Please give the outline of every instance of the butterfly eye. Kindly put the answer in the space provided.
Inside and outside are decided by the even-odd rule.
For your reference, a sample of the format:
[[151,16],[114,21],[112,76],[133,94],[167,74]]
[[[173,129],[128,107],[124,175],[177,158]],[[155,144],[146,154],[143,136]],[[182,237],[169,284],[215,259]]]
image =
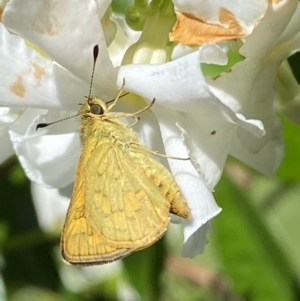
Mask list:
[[102,107],[100,105],[96,104],[92,104],[90,108],[90,112],[93,114],[98,115],[102,115],[104,111]]

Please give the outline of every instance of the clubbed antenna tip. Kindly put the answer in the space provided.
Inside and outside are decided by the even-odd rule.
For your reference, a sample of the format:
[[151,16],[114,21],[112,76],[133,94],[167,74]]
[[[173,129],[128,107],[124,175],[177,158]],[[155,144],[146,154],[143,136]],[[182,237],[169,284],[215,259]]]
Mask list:
[[94,59],[92,73],[91,77],[90,88],[89,93],[87,99],[88,97],[88,101],[90,99],[91,95],[92,88],[94,76],[96,62],[98,57],[99,51],[99,46],[97,45],[95,45],[93,49],[93,55]]
[[93,51],[94,63],[95,65],[99,52],[99,46],[97,45],[95,45]]

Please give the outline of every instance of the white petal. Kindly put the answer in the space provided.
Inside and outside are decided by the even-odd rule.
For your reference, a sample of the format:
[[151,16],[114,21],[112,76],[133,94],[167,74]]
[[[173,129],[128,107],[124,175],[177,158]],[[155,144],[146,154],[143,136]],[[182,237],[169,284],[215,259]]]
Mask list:
[[[158,122],[156,116],[150,111],[149,111],[142,113],[140,122],[137,125],[134,130],[138,132],[140,141],[150,149],[156,151],[160,153],[164,153],[164,147],[162,139],[160,134],[160,130]],[[161,161],[162,163],[166,164],[166,160],[158,157],[157,159]]]
[[[115,23],[111,20],[112,18],[112,7],[111,9],[110,5],[103,16],[103,10],[102,5],[103,7],[103,1],[96,0],[97,2],[99,19],[101,19],[101,23],[106,42],[107,47],[108,46],[111,44],[115,37],[117,31],[117,27]],[[100,15],[102,16],[104,17],[100,17]]]
[[287,54],[286,56],[288,56],[295,52],[295,49],[299,51],[300,47],[300,34],[299,30],[300,22],[300,5],[298,1],[294,1],[298,3],[295,11],[292,17],[292,18],[280,37],[277,41],[277,45],[280,46],[285,45],[286,50]]
[[7,159],[14,154],[14,152],[12,144],[9,137],[8,132],[9,127],[20,115],[24,110],[25,109],[16,108],[0,107],[0,143],[1,147],[0,156],[0,164],[4,162]]
[[[36,116],[45,113],[41,110],[27,109],[24,113],[11,127],[9,134],[16,153],[24,170],[29,178],[36,183],[51,187],[64,187],[74,181],[75,171],[79,156],[79,135],[73,133],[57,135],[42,135],[44,131],[40,130],[36,131],[36,125],[42,117]],[[53,130],[57,130],[56,125],[52,125]],[[56,117],[60,117],[59,112]]]
[[[295,0],[284,0],[282,1],[274,1],[270,2],[268,9],[265,16],[257,27],[253,34],[246,39],[244,44],[240,50],[240,53],[245,56],[254,59],[262,59],[275,49],[275,47],[281,43],[286,42],[287,35],[285,35],[283,39],[279,37],[285,31],[298,5],[299,1]],[[299,31],[299,13],[297,22]]]
[[[226,65],[228,61],[227,54],[226,56],[227,51],[227,47],[226,44],[222,45],[221,42],[219,45],[215,44],[206,44],[199,48],[199,59],[201,63],[213,64],[222,65]],[[220,46],[225,46],[223,47]]]
[[38,220],[41,227],[44,231],[50,231],[54,229],[58,225],[62,226],[64,221],[69,204],[69,197],[64,196],[59,193],[59,189],[49,189],[37,184],[32,182],[31,185],[31,191]]
[[0,107],[0,128],[6,127],[10,125],[12,123],[23,113],[24,109],[22,108],[16,108],[4,107]]
[[[206,185],[212,190],[218,182],[222,174],[223,170],[232,142],[236,137],[236,133],[239,132],[239,125],[245,130],[252,131],[260,137],[264,134],[264,130],[260,122],[253,121],[254,125],[251,120],[242,120],[235,118],[234,114],[227,109],[222,112],[222,105],[218,106],[215,106],[213,110],[209,110],[208,106],[203,105],[199,106],[199,110],[192,113],[188,113],[182,112],[178,115],[177,124],[182,133],[184,141],[189,150],[189,156],[194,167]],[[235,120],[231,120],[229,115]]]
[[207,237],[207,233],[211,230],[211,226],[210,222],[208,222],[205,224],[199,229],[184,243],[182,251],[182,256],[187,257],[193,258],[194,257],[200,253],[203,253],[205,245],[208,243]]
[[[223,102],[227,106],[236,113],[238,118],[242,119],[240,113],[247,118],[249,123],[250,119],[259,120],[263,123],[266,134],[270,131],[272,132],[277,120],[276,113],[274,107],[274,83],[280,61],[275,60],[271,57],[263,59],[264,61],[248,59],[238,63],[232,68],[231,72],[225,73],[213,80],[207,78],[211,92]],[[257,150],[266,143],[262,140],[256,139],[256,143],[260,143],[256,148]],[[244,137],[244,142],[251,138],[251,134],[249,137],[245,137],[245,130],[239,137]],[[250,131],[257,136],[259,136],[256,132]],[[256,145],[252,143],[247,144],[254,146]],[[250,122],[254,125],[256,123]]]
[[[238,128],[236,139],[231,147],[231,154],[241,159],[248,164],[267,174],[272,174],[279,164],[282,157],[282,147],[278,125],[278,118],[274,106],[274,83],[278,68],[281,61],[275,60],[271,56],[264,59],[264,61],[250,59],[246,59],[236,64],[230,72],[223,74],[215,80],[207,79],[211,92],[233,111],[237,113],[236,116],[241,120],[247,118],[248,126],[242,126]],[[259,135],[259,131],[265,132],[265,136]],[[258,121],[264,125],[261,128]],[[270,153],[266,156],[267,149]],[[248,128],[252,123],[252,129]],[[258,132],[254,131],[256,126]]]
[[0,105],[5,106],[32,107],[47,108],[56,107],[68,109],[77,109],[79,103],[87,93],[89,86],[63,68],[54,63],[50,60],[43,57],[31,48],[27,47],[22,39],[14,35],[10,35],[5,28],[0,22],[0,48],[1,52],[0,69],[0,78],[1,82],[0,91]]
[[110,94],[115,90],[115,86],[111,83],[116,76],[116,74],[110,61],[105,38],[99,18],[97,10],[105,12],[110,1],[104,1],[98,2],[99,8],[94,0],[79,1],[67,0],[62,1],[46,0],[41,1],[37,0],[24,1],[22,0],[12,0],[8,4],[3,15],[3,22],[9,29],[38,46],[48,54],[56,61],[77,76],[87,82],[91,81],[90,80],[93,62],[92,52],[95,45],[99,45],[100,48],[97,66],[95,72],[95,85],[102,89],[103,94]]
[[[189,221],[184,221],[184,242],[188,241],[191,236],[203,225],[219,213],[221,210],[217,205],[210,190],[198,174],[190,161],[172,159],[168,159],[171,171],[180,187],[182,192],[186,199],[191,210],[192,217]],[[158,118],[165,147],[166,153],[173,156],[184,158],[188,157],[187,151],[180,136],[180,132],[175,123],[180,119],[179,115],[180,113],[161,106],[154,108]]]
[[[278,119],[277,123],[272,130],[268,131],[266,137],[260,139],[252,136],[251,143],[248,140],[248,145],[252,144],[254,146],[260,145],[259,149],[254,150],[249,147],[245,148],[245,143],[242,142],[250,138],[248,135],[245,135],[243,140],[239,139],[234,139],[232,142],[229,153],[240,160],[259,171],[270,176],[274,174],[282,160],[284,153],[284,146],[282,137],[281,132],[281,125]],[[262,141],[264,143],[262,146]]]
[[109,51],[110,57],[115,67],[122,65],[122,61],[126,52],[130,46],[137,42],[140,36],[140,32],[134,31],[130,29],[125,20],[124,17],[120,16],[114,16],[110,17],[114,20],[117,26],[117,33],[113,41],[110,45],[108,49]]
[[209,90],[205,79],[201,71],[200,64],[201,62],[221,64],[222,65],[227,63],[226,52],[220,47],[212,44],[208,44],[200,48],[200,50],[182,57],[174,61],[163,64],[151,65],[135,64],[120,66],[118,77],[118,85],[120,86],[125,78],[126,84],[126,90],[130,91],[143,97],[149,100],[155,98],[157,103],[161,103],[174,109],[185,111],[192,111],[198,108],[199,101],[206,102],[209,107],[211,101],[218,101]]
[[10,138],[8,134],[7,129],[1,129],[0,132],[0,143],[1,147],[0,158],[0,164],[1,164],[10,157],[14,154],[13,146],[10,140]]
[[182,133],[185,143],[189,150],[189,156],[194,167],[208,188],[212,191],[220,179],[222,174],[223,170],[234,135],[237,127],[236,126],[221,119],[214,118],[210,118],[206,116],[192,116],[191,114],[184,119],[182,117],[178,124],[178,126]]

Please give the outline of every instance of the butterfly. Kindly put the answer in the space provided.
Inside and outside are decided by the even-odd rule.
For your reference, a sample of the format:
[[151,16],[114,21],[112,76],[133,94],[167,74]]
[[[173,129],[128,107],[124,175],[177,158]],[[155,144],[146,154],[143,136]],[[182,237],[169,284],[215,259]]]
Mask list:
[[[143,109],[133,113],[111,113],[122,93],[122,88],[117,97],[112,101],[107,103],[96,97],[89,95],[81,106],[78,114],[81,118],[80,129],[81,145],[82,147],[72,195],[61,237],[61,251],[63,259],[68,263],[85,265],[102,264],[114,261],[153,244],[165,234],[170,220],[169,212],[184,218],[189,218],[190,210],[177,185],[174,178],[168,169],[151,156],[156,153],[147,148],[139,142],[137,135],[131,128],[139,121],[137,115],[149,109],[153,105],[155,100]],[[118,120],[125,117],[131,117],[135,121],[130,125],[125,125]],[[95,45],[94,52],[94,67],[98,53],[98,49]]]

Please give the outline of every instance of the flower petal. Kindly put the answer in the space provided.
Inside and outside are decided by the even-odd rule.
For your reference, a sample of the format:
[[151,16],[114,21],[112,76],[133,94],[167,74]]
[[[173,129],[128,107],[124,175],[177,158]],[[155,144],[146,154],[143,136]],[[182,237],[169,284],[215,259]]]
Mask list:
[[236,128],[236,126],[221,119],[215,118],[209,118],[212,116],[194,116],[190,115],[178,122],[178,126],[182,133],[185,143],[189,150],[189,156],[194,167],[202,178],[207,187],[212,191],[220,179],[228,154]]
[[[221,209],[216,204],[210,189],[205,184],[194,168],[190,161],[172,159],[168,159],[171,171],[180,187],[182,192],[186,199],[191,210],[192,216],[191,220],[184,221],[184,241],[187,242],[195,232],[221,211]],[[158,118],[160,127],[166,151],[168,155],[184,158],[188,157],[186,148],[180,136],[180,130],[176,127],[176,123],[180,118],[180,113],[174,110],[172,111],[162,106],[158,106],[154,109]],[[200,243],[202,247],[204,243],[202,244]]]
[[[278,167],[281,162],[284,155],[284,147],[283,140],[281,134],[281,125],[278,119],[277,122],[273,129],[267,132],[267,135],[262,139],[258,139],[252,136],[252,140],[244,131],[242,135],[244,139],[234,139],[230,147],[229,153],[233,156],[252,167],[261,172],[270,176],[274,174]],[[248,146],[250,145],[249,140],[252,142],[253,147],[245,147],[245,143],[242,142],[248,139]],[[255,150],[253,149],[258,146],[260,147]],[[262,146],[262,141],[264,143]]]
[[[279,45],[288,46],[283,44],[294,35],[296,30],[299,32],[299,11],[295,14],[296,9],[300,2],[296,0],[283,0],[281,1],[271,1],[264,17],[251,36],[246,39],[244,45],[240,48],[240,53],[248,58],[257,59],[263,59]],[[288,28],[287,27],[293,17],[294,25]],[[289,54],[285,53],[281,51],[282,56],[281,60]],[[282,35],[285,31],[287,32],[283,35]]]
[[1,164],[10,157],[14,154],[14,152],[12,144],[10,140],[10,138],[6,129],[1,129],[0,132],[0,142],[1,146],[0,159],[0,164]]
[[32,182],[31,185],[31,190],[32,196],[40,227],[45,231],[48,232],[58,225],[62,226],[65,219],[66,214],[69,204],[69,197],[64,196],[60,194],[60,189],[49,189],[45,187]]
[[38,46],[59,63],[78,77],[87,82],[91,81],[90,80],[93,62],[92,51],[95,45],[99,45],[100,53],[95,74],[95,85],[102,89],[102,93],[110,95],[115,91],[115,87],[111,85],[111,79],[116,78],[116,73],[110,61],[105,38],[99,18],[98,11],[105,13],[110,1],[104,1],[98,2],[99,8],[94,0],[80,1],[66,0],[62,1],[46,0],[42,1],[36,0],[22,1],[24,0],[12,0],[7,5],[3,17],[3,22],[10,30]]
[[1,147],[0,158],[0,164],[4,162],[7,159],[14,154],[14,152],[12,144],[9,137],[8,132],[9,127],[20,115],[24,110],[25,109],[17,108],[0,107],[0,143]]
[[157,103],[161,103],[174,109],[185,111],[192,111],[198,108],[200,100],[208,103],[216,98],[209,90],[206,81],[200,69],[200,63],[203,62],[226,64],[227,60],[226,55],[220,47],[211,45],[207,45],[196,52],[189,54],[178,59],[164,64],[150,65],[140,64],[136,65],[132,64],[119,67],[118,84],[120,86],[125,78],[126,84],[126,90],[139,95],[149,100],[155,98]]
[[82,102],[83,96],[88,92],[88,85],[63,68],[43,57],[31,48],[27,47],[22,39],[14,35],[10,35],[5,28],[0,22],[0,49],[1,53],[0,68],[0,78],[1,82],[0,91],[0,104],[3,106],[8,106],[50,108],[53,107],[69,109],[78,109],[78,102]]
[[114,21],[116,23],[117,29],[116,35],[113,40],[108,49],[109,51],[110,57],[114,66],[116,67],[121,65],[126,52],[130,46],[137,42],[139,38],[141,33],[133,30],[128,26],[124,17],[117,15],[110,16]]
[[200,228],[189,237],[185,242],[182,249],[181,255],[184,257],[188,257],[192,258],[199,254],[199,253],[203,253],[205,245],[208,243],[207,237],[207,233],[211,230],[211,226],[210,222],[207,222]]
[[[266,58],[262,61],[258,60],[248,59],[238,63],[232,68],[231,72],[225,73],[214,80],[207,78],[211,92],[233,111],[237,113],[236,115],[240,120],[244,119],[255,127],[251,129],[247,126],[238,128],[236,138],[238,141],[232,141],[231,154],[240,158],[246,163],[265,173],[272,174],[280,162],[282,157],[282,141],[275,132],[279,130],[278,125],[278,118],[274,106],[274,83],[278,68],[281,61],[273,60],[272,56]],[[270,152],[269,157],[264,156],[265,151],[261,150],[266,147]],[[263,134],[265,134],[263,138],[259,131]],[[258,132],[254,132],[256,127]],[[259,126],[262,122],[263,127]]]
[[[79,135],[73,133],[57,135],[43,135],[43,130],[36,131],[36,125],[41,118],[40,116],[36,117],[37,115],[45,113],[43,110],[31,109],[27,109],[24,113],[11,127],[9,131],[10,137],[19,160],[28,177],[35,182],[50,187],[64,187],[73,181],[75,176],[75,170],[79,157]],[[55,129],[55,124],[50,128]]]

